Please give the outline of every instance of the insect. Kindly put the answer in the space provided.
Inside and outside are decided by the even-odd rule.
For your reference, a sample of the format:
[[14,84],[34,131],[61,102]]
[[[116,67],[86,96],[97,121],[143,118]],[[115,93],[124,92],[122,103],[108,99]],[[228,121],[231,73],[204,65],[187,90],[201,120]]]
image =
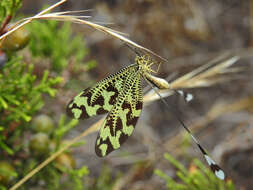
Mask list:
[[[161,89],[163,88],[168,89],[170,84],[165,80],[151,75],[152,72],[157,73],[151,68],[154,63],[148,56],[141,56],[137,55],[134,63],[105,78],[92,87],[86,89],[71,100],[67,107],[67,114],[77,119],[83,119],[91,117],[95,115],[108,113],[108,114],[101,128],[96,140],[95,147],[96,154],[100,157],[104,157],[121,146],[133,132],[138,119],[141,113],[143,102],[141,83],[141,78],[144,78],[147,82],[152,84]],[[225,179],[225,174],[221,169],[208,155],[190,131],[178,117],[177,117],[182,125],[191,136],[198,146],[211,169],[219,179]],[[168,106],[167,102],[161,98],[162,101]]]

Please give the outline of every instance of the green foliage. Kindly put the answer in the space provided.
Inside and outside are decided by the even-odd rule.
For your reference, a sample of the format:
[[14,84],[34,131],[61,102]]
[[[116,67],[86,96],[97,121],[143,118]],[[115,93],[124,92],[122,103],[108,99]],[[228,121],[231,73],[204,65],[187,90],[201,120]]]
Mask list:
[[[56,21],[48,21],[43,22],[35,21],[29,25],[29,29],[31,34],[31,41],[29,45],[31,51],[33,56],[37,57],[46,58],[50,58],[51,62],[52,69],[55,71],[60,72],[67,66],[70,61],[74,61],[76,65],[80,64],[84,57],[88,54],[88,50],[85,45],[85,41],[81,35],[75,35],[74,39],[72,36],[71,23],[64,23],[61,25]],[[93,68],[94,62],[90,61],[85,65]]]
[[203,190],[201,189],[210,190],[218,189],[221,190],[235,190],[235,188],[231,180],[225,181],[220,180],[207,168],[198,160],[194,158],[193,164],[190,170],[187,170],[186,168],[170,155],[167,153],[163,156],[178,170],[177,172],[177,176],[182,182],[180,183],[176,181],[162,171],[158,169],[154,170],[155,174],[159,176],[166,181],[168,189],[173,190]]
[[[4,165],[0,168],[7,168],[8,172],[5,170],[0,170],[0,181],[0,190],[8,189],[12,185],[26,175],[46,158],[54,153],[66,143],[63,139],[67,132],[78,124],[78,120],[72,120],[68,121],[64,115],[60,117],[57,125],[54,119],[55,113],[45,100],[55,97],[62,79],[60,72],[67,68],[70,62],[75,64],[71,66],[70,74],[77,71],[86,71],[95,65],[93,60],[84,64],[80,63],[88,52],[81,35],[73,36],[70,24],[63,24],[61,25],[54,21],[42,22],[33,22],[28,26],[31,32],[29,48],[25,50],[26,54],[31,55],[25,61],[19,53],[23,52],[8,51],[4,48],[0,49],[7,54],[8,60],[0,69],[0,164]],[[48,165],[19,189],[29,189],[32,187],[41,186],[47,189],[55,190],[64,187],[61,185],[68,184],[68,188],[83,189],[84,177],[89,174],[88,167],[84,166],[79,169],[75,169],[75,161],[70,151],[61,154],[59,157],[60,162],[56,161]],[[13,15],[19,6],[21,1],[0,0],[0,22],[7,16]],[[46,110],[50,115],[41,114],[42,116],[34,117],[46,106],[48,106]],[[51,65],[48,70],[41,62],[46,58]],[[15,45],[18,41],[18,38],[12,38],[11,44]],[[73,146],[81,146],[83,142],[74,144]],[[56,77],[53,71],[57,71],[59,76]]]
[[[55,97],[56,91],[53,86],[61,82],[62,79],[59,77],[53,78],[49,78],[49,72],[45,71],[41,80],[36,80],[37,77],[33,74],[34,65],[24,63],[21,59],[16,57],[7,62],[5,66],[1,69],[0,74],[0,113],[1,111],[0,120],[0,126],[2,130],[5,130],[5,133],[11,132],[11,126],[19,125],[23,122],[29,122],[35,112],[41,109],[44,104],[42,98],[42,94],[45,93]],[[8,145],[3,141],[7,140],[8,135],[0,135],[0,147],[4,150],[9,154],[13,154],[17,150],[8,148]],[[12,131],[17,135],[22,135],[22,130],[24,126],[21,125],[18,130]]]
[[0,90],[0,111],[4,112],[4,119],[1,119],[0,124],[2,127],[5,122],[15,121],[19,121],[23,120],[27,122],[31,120],[32,114],[39,110],[43,105],[42,97],[42,93],[46,93],[51,96],[55,96],[57,90],[51,87],[55,85],[62,81],[61,77],[49,78],[49,71],[45,71],[41,80],[36,81],[36,77],[33,73],[34,64],[27,64],[23,62],[20,58],[15,58],[7,62],[0,74],[0,86],[2,87]]
[[21,6],[22,0],[1,0],[0,3],[0,23],[2,23],[2,21],[6,18],[4,17],[10,16],[14,16],[14,15],[16,12]]
[[[75,169],[75,164],[71,154],[62,153],[62,154],[58,156],[58,157],[53,164],[48,167],[51,167],[50,173],[51,171],[51,178],[50,175],[46,174],[40,177],[40,179],[44,179],[47,188],[55,190],[55,189],[59,189],[59,188],[80,190],[84,189],[84,176],[87,176],[89,173],[87,166],[83,166],[79,169]],[[53,145],[52,147],[51,145],[52,153],[58,150],[59,149],[67,143],[69,143],[63,140],[64,135],[74,127],[78,124],[78,120],[73,119],[69,121],[66,120],[66,116],[65,115],[61,115],[60,119],[59,119],[57,128],[56,128],[50,136],[51,138],[51,143],[52,141]],[[73,147],[80,146],[84,144],[84,142],[78,142],[71,146]],[[64,177],[64,183],[61,183],[63,177]],[[65,174],[65,176],[60,175]]]
[[[53,88],[53,86],[61,81],[60,77],[53,78],[49,76],[49,71],[46,70],[41,78],[36,77],[33,73],[33,64],[26,64],[19,58],[8,62],[2,69],[0,72],[0,85],[4,88],[0,88],[0,110],[1,114],[0,129],[0,154],[5,156],[0,159],[8,160],[13,164],[15,169],[13,173],[17,174],[15,179],[11,178],[8,182],[8,184],[0,184],[0,189],[5,189],[18,179],[25,176],[28,172],[40,163],[44,159],[64,145],[63,137],[67,132],[77,125],[78,121],[76,120],[67,121],[65,116],[60,117],[57,127],[49,121],[45,122],[41,118],[35,122],[31,122],[31,120],[36,113],[42,108],[45,103],[43,99],[43,94],[48,94],[51,96],[55,96],[57,89]],[[65,168],[54,163],[49,165],[35,176],[32,180],[22,186],[22,189],[28,189],[32,186],[37,186],[39,181],[47,184],[46,189],[59,189],[62,184],[62,179],[67,177],[66,182],[68,186],[77,189],[83,189],[83,177],[90,173],[85,165],[81,169],[69,168]],[[73,146],[79,146],[84,143],[77,143]],[[30,136],[26,144],[27,139],[24,137]],[[43,126],[46,124],[51,126]],[[48,128],[51,130],[44,130]],[[52,125],[54,126],[52,131]]]
[[[22,188],[27,190],[29,187],[38,185],[39,181],[43,183],[42,188],[43,186],[47,189],[55,190],[68,187],[70,188],[76,187],[73,189],[83,189],[83,184],[84,182],[83,177],[89,174],[88,167],[84,166],[79,169],[75,169],[75,164],[70,162],[74,162],[74,158],[69,154],[63,153],[58,156],[56,160],[52,164],[47,165],[45,169],[41,171],[31,179],[31,182],[23,185]],[[72,128],[77,125],[78,121],[74,120],[66,121],[66,116],[62,115],[54,131],[50,135],[42,132],[36,133],[32,136],[42,135],[47,136],[47,152],[44,151],[45,143],[41,143],[43,148],[35,146],[36,142],[34,142],[33,137],[30,139],[29,146],[33,144],[33,149],[30,149],[29,155],[34,159],[29,159],[26,164],[21,168],[26,174],[32,169],[40,163],[46,157],[48,157],[48,154],[52,154],[62,147],[65,143],[63,140],[63,136]],[[74,146],[79,146],[84,143],[79,143]],[[44,140],[40,138],[40,141]],[[38,151],[41,151],[39,155]]]
[[115,180],[112,176],[112,171],[108,166],[104,165],[104,167],[102,169],[100,176],[95,180],[93,185],[87,188],[89,190],[102,190],[100,189],[107,190],[112,190],[116,182],[119,177],[118,175]]
[[84,190],[84,180],[83,178],[89,174],[89,171],[87,167],[85,166],[84,166],[79,169],[72,170],[67,168],[61,168],[62,172],[64,173],[68,173],[68,176],[69,180],[66,180],[66,182],[62,184],[61,185],[62,188],[60,189],[69,189],[80,190]]
[[70,175],[71,173],[70,178],[71,176],[73,183],[74,181],[73,185],[69,186],[72,187],[74,187],[75,190],[83,190],[84,188],[83,183],[83,179],[82,179],[83,177],[88,175],[89,173],[89,171],[87,167],[85,166],[83,166],[83,167],[77,170],[70,171]]
[[58,141],[56,142],[59,143],[65,134],[78,124],[78,120],[74,119],[73,118],[70,122],[66,123],[66,116],[64,115],[62,115],[59,120],[58,123],[58,127],[54,132],[53,134],[54,138]]
[[1,188],[1,184],[5,184],[5,185],[9,183],[11,181],[17,177],[17,173],[16,173],[14,168],[13,167],[9,162],[5,161],[0,161],[0,190]]

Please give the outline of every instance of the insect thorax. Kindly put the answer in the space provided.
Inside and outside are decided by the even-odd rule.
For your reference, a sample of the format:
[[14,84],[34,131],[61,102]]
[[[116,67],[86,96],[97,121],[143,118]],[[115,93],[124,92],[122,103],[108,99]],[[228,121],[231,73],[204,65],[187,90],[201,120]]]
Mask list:
[[[159,71],[155,71],[151,68],[154,63],[149,56],[145,56],[146,55],[142,56],[137,56],[135,62],[136,60],[136,64],[138,64],[141,75],[154,85],[159,88],[162,89],[168,89],[169,87],[169,83],[165,80],[161,78],[151,75],[151,73],[156,73]],[[159,66],[158,67],[159,69]]]
[[146,73],[156,73],[156,71],[155,71],[150,67],[155,63],[153,62],[152,61],[149,56],[145,55],[141,56],[136,56],[135,63],[139,66],[139,70],[142,75],[145,76]]

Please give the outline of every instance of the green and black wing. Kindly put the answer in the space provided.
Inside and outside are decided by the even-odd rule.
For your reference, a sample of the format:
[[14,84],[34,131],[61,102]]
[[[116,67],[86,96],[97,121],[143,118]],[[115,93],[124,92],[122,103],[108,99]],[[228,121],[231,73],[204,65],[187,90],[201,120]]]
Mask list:
[[107,116],[101,128],[98,136],[96,141],[95,148],[96,154],[101,157],[105,156],[114,150],[119,148],[126,140],[132,133],[134,129],[138,119],[140,116],[143,102],[141,85],[140,84],[141,76],[137,67],[134,72],[129,70],[128,75],[125,79],[125,82],[115,103],[112,109]]
[[82,119],[91,117],[95,115],[102,114],[109,112],[113,107],[120,93],[124,87],[124,85],[126,78],[129,74],[129,71],[134,71],[138,69],[136,64],[131,65],[122,69],[116,73],[111,75],[97,83],[96,85],[91,88],[86,89],[71,100],[67,106],[67,113],[68,115],[77,119]]

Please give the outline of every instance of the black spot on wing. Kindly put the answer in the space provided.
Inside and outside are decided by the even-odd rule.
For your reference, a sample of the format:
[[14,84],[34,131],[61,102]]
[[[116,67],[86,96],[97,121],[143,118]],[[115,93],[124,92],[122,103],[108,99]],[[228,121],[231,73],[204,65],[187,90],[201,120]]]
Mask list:
[[136,109],[139,110],[141,110],[143,105],[144,104],[140,101],[138,101],[136,105]]
[[120,117],[117,117],[116,124],[116,131],[124,129],[123,128],[123,126],[122,121]]
[[[72,111],[74,109],[78,109],[82,111],[81,115],[80,115],[79,119],[86,119],[90,117],[87,112],[85,106],[81,105],[80,107],[76,105],[77,104],[72,102],[74,102],[74,100],[75,99],[71,100],[67,106],[66,111],[68,116],[73,117],[74,117],[74,115]],[[82,97],[87,97],[89,102],[90,102],[91,97],[90,88],[88,88],[82,91],[84,92],[79,96]],[[71,108],[70,105],[73,103],[73,105],[72,106]]]
[[87,112],[86,109],[86,107],[82,105],[81,107],[80,105],[80,108],[82,112],[80,116],[80,119],[86,119],[90,117]]
[[105,127],[109,127],[111,136],[115,136],[114,127],[113,123],[114,125],[114,118],[112,116],[108,115],[106,119],[106,122]]
[[87,102],[90,107],[91,105],[91,101],[92,93],[90,91],[86,91],[80,96],[83,97],[87,97]]
[[122,105],[122,108],[123,110],[128,109],[131,111],[131,109],[132,111],[131,106],[128,102],[124,101]]
[[96,114],[98,115],[100,114],[104,114],[108,112],[109,111],[105,110],[101,107],[97,110]]
[[114,92],[114,95],[110,97],[109,104],[113,105],[113,103],[114,105],[119,94],[118,89],[117,91],[117,87],[116,89],[113,85],[109,85],[106,90],[110,92]]
[[[102,141],[102,139],[100,140],[100,144],[96,145],[98,144],[95,145],[95,151],[97,155],[97,156],[102,157],[103,157],[101,149],[99,147],[100,145],[105,144],[107,145],[107,149],[105,155],[103,156],[106,156],[111,152],[114,150],[112,145],[108,137],[105,141]],[[99,137],[98,136],[96,141],[97,143],[97,141]]]
[[[139,118],[140,117],[133,117],[132,112],[133,111],[131,105],[125,101],[124,102],[122,105],[123,110],[124,109],[128,109],[129,110],[126,116],[127,121],[126,125],[129,126],[131,125],[135,127],[136,124]],[[136,110],[141,110],[142,108],[142,102],[138,101],[136,104]]]
[[140,117],[132,117],[132,118],[127,120],[127,126],[133,125],[131,126],[135,127],[136,124],[139,118]]
[[85,106],[81,106],[79,107],[74,103],[70,109],[69,105],[72,104],[73,100],[68,104],[66,111],[68,116],[73,117],[74,117],[74,115],[72,111],[72,110],[76,108],[77,109],[81,110],[82,112],[79,118],[77,119],[85,119],[90,117],[87,113]]
[[93,102],[91,106],[100,105],[98,106],[103,106],[104,104],[104,97],[100,95],[101,96],[98,96],[94,102]]
[[[118,116],[116,123],[116,134],[120,129],[120,131],[123,130],[123,126],[122,121]],[[122,132],[119,138],[119,142],[121,146],[125,141],[126,141],[129,136],[126,134],[125,134]]]

